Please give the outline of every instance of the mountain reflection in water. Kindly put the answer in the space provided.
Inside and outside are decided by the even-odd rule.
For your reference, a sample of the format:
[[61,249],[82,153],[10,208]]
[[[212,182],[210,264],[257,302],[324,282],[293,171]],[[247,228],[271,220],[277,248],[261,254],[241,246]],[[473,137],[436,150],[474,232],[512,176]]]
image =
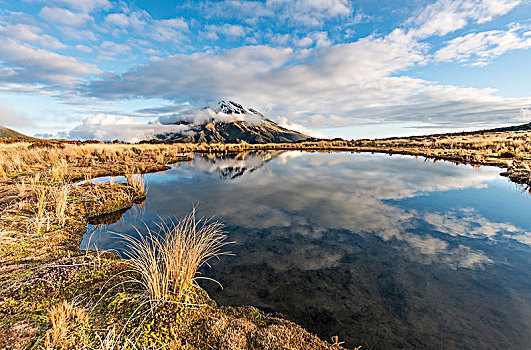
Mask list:
[[[531,344],[531,271],[530,267],[531,223],[531,197],[499,175],[500,169],[471,167],[442,162],[436,164],[412,157],[345,153],[260,152],[218,156],[196,155],[193,163],[145,177],[150,186],[147,201],[137,215],[127,214],[114,224],[98,227],[89,225],[91,247],[121,251],[123,244],[111,231],[136,235],[133,225],[140,228],[146,223],[185,214],[197,203],[200,215],[213,216],[227,226],[234,256],[224,256],[203,273],[223,283],[223,291],[215,284],[204,283],[204,288],[221,305],[254,305],[268,312],[282,314],[325,339],[336,335],[350,347],[361,345],[365,349],[413,348],[522,349]],[[88,233],[81,244],[83,250],[89,243]]]

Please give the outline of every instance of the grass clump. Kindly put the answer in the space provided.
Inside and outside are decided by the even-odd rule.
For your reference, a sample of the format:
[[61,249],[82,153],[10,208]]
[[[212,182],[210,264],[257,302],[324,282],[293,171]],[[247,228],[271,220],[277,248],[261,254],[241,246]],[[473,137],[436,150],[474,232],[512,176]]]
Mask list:
[[126,176],[127,184],[129,185],[136,190],[140,192],[146,193],[146,188],[145,177],[143,174],[139,174],[128,173]]
[[227,253],[222,251],[223,247],[228,244],[222,224],[216,221],[212,222],[203,218],[196,219],[195,209],[179,220],[158,224],[159,232],[155,233],[148,229],[148,234],[137,239],[129,236],[123,236],[126,240],[129,251],[127,255],[129,259],[128,263],[133,271],[137,272],[140,276],[139,281],[148,293],[151,302],[160,302],[180,300],[195,286],[198,278],[206,278],[198,276],[198,270],[211,259]]
[[44,345],[44,349],[54,349],[59,347],[63,348],[68,337],[69,332],[88,322],[88,317],[84,310],[67,301],[62,301],[52,307],[49,311],[49,318],[51,323],[51,327],[46,334]]

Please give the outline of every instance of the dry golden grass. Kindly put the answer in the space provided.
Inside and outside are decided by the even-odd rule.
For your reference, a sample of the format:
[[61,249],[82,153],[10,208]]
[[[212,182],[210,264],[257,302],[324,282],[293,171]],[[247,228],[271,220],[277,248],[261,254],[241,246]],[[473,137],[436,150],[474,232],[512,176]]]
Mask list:
[[[2,261],[16,262],[17,268],[6,279],[17,282],[22,271],[78,252],[79,238],[84,228],[83,221],[114,210],[126,209],[147,190],[143,176],[131,174],[130,168],[140,173],[167,169],[166,164],[192,158],[185,155],[189,152],[238,152],[256,149],[267,150],[271,145],[180,144],[146,145],[101,144],[35,141],[35,142],[0,143],[0,184],[3,195],[0,199],[0,252]],[[159,234],[147,233],[157,238],[149,241],[148,237],[129,243],[137,246],[136,259],[129,261],[135,276],[148,292],[152,303],[158,303],[150,317],[158,318],[159,326],[174,330],[184,338],[165,341],[163,328],[151,329],[147,323],[142,328],[143,336],[155,339],[162,335],[158,348],[179,348],[183,345],[196,348],[208,348],[211,340],[216,345],[221,335],[209,333],[208,322],[226,312],[229,318],[239,317],[222,308],[217,309],[197,286],[197,280],[203,277],[196,272],[212,258],[221,254],[226,243],[221,224],[195,219],[195,212],[174,223],[161,224]],[[29,339],[35,348],[56,349],[83,347],[89,349],[126,349],[143,348],[145,339],[137,339],[136,326],[123,326],[128,322],[121,313],[130,306],[119,306],[115,315],[115,309],[102,309],[92,317],[87,317],[84,311],[70,303],[64,302],[53,307],[48,314],[51,325],[50,330],[36,329]],[[72,288],[78,288],[83,301],[86,295],[103,293],[106,304],[125,292],[125,305],[136,298],[145,305],[137,285],[126,286],[129,275],[120,275],[125,266],[112,258],[100,258],[97,254],[98,266],[116,266],[107,278],[117,278],[117,274],[124,278],[120,294],[107,290],[89,290],[96,279],[82,270],[75,273],[76,279],[70,287],[63,290],[57,289],[45,295],[46,303],[40,303],[41,293],[30,288],[24,291],[23,306],[19,306],[24,313],[13,316],[34,320],[42,317],[41,311],[46,309],[53,298],[71,298]],[[287,335],[291,331],[295,336],[290,338],[294,344],[319,344],[308,348],[330,349],[328,345],[293,324],[288,327],[268,328],[266,334],[256,327],[253,337],[273,348],[281,342],[275,334]],[[128,175],[128,184],[90,183],[92,178],[110,175]],[[0,294],[6,295],[5,291],[16,292],[3,276],[0,286]],[[14,342],[1,328],[0,333],[0,346]],[[277,149],[300,149],[306,145],[273,145]],[[105,321],[117,317],[121,320],[117,328],[111,327]],[[190,315],[189,319],[179,317],[177,322],[172,321],[176,309],[180,315]],[[317,142],[311,146],[320,149],[329,144]],[[84,178],[90,182],[85,184],[69,184]],[[345,147],[346,142],[336,143],[329,147]],[[254,311],[248,315],[253,321],[259,314]],[[0,312],[7,314],[4,306],[0,302]],[[72,264],[67,270],[77,268]],[[267,348],[257,344],[256,348]]]
[[67,206],[68,197],[71,190],[70,185],[63,185],[54,192],[55,216],[63,226],[64,225],[65,219],[65,214]]
[[226,253],[220,250],[227,244],[222,224],[218,222],[210,222],[202,218],[197,221],[194,210],[176,222],[172,220],[169,224],[162,222],[159,226],[159,232],[153,233],[148,229],[147,235],[141,235],[139,239],[128,236],[123,236],[129,249],[127,254],[130,259],[127,262],[133,271],[137,272],[142,277],[137,282],[141,283],[149,295],[152,302],[162,302],[172,300],[180,300],[199,278],[198,271],[201,266],[208,263],[210,259]]
[[60,348],[64,348],[61,345],[66,341],[70,331],[76,327],[79,327],[88,321],[88,317],[84,310],[72,304],[71,302],[63,301],[53,306],[49,311],[49,318],[51,323],[51,327],[46,334],[44,345],[44,349],[48,350]]
[[65,178],[67,175],[68,169],[68,165],[67,160],[63,158],[55,165],[51,167],[51,178],[52,182],[63,182]]
[[126,176],[127,184],[131,186],[135,189],[141,192],[146,192],[146,188],[145,179],[144,175],[140,174],[127,173],[125,176]]

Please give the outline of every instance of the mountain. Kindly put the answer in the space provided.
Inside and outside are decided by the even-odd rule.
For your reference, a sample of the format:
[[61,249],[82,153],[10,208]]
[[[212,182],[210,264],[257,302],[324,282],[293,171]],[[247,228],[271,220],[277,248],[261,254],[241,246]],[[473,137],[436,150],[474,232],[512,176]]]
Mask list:
[[34,139],[31,137],[29,137],[14,130],[10,129],[9,128],[0,126],[0,139],[20,138],[29,139]]
[[164,141],[205,142],[236,143],[242,142],[253,143],[264,143],[293,142],[303,140],[310,137],[301,133],[284,128],[273,122],[257,111],[251,108],[246,108],[236,102],[230,101],[220,101],[215,108],[205,108],[201,110],[189,111],[176,116],[171,124],[189,126],[182,132],[173,132],[155,135],[157,140]]

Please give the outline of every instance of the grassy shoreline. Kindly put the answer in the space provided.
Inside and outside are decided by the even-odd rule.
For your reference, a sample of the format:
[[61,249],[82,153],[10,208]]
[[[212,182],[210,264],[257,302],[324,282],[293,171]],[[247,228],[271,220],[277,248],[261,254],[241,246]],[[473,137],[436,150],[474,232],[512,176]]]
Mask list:
[[[142,349],[146,348],[199,349],[209,348],[224,349],[341,349],[340,343],[335,339],[335,344],[323,341],[288,320],[267,315],[253,307],[220,307],[199,288],[192,286],[185,300],[177,299],[151,305],[142,286],[129,281],[137,278],[126,263],[115,254],[79,250],[80,243],[89,221],[104,214],[111,214],[128,208],[145,198],[143,182],[132,174],[168,169],[168,163],[191,160],[182,147],[147,145],[118,145],[61,143],[45,144],[24,142],[20,143],[0,144],[3,174],[0,186],[3,195],[0,201],[0,349]],[[126,175],[128,181],[124,184],[105,183],[93,184],[91,178],[109,175]],[[83,185],[71,185],[78,180],[87,180]],[[64,191],[66,196],[57,196]]]
[[[507,170],[502,174],[518,184],[531,185],[531,133],[527,131],[500,131],[477,134],[460,134],[374,140],[313,140],[295,143],[263,144],[184,144],[116,144],[15,140],[0,142],[0,349],[32,349],[79,348],[81,343],[87,348],[109,349],[127,343],[124,348],[171,347],[184,349],[215,348],[277,348],[340,349],[340,343],[334,338],[335,344],[324,342],[289,321],[267,315],[252,307],[218,307],[202,290],[195,288],[192,300],[186,303],[200,306],[185,307],[177,300],[150,308],[145,302],[145,293],[140,287],[128,283],[127,266],[114,254],[78,250],[89,220],[126,209],[145,198],[143,180],[134,174],[167,170],[168,164],[193,160],[192,152],[209,153],[247,152],[257,150],[338,152],[364,152],[411,155],[475,165],[496,166]],[[95,184],[91,182],[94,177],[124,175],[129,179],[125,184]],[[71,185],[80,180],[87,180],[83,185]]]

